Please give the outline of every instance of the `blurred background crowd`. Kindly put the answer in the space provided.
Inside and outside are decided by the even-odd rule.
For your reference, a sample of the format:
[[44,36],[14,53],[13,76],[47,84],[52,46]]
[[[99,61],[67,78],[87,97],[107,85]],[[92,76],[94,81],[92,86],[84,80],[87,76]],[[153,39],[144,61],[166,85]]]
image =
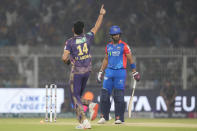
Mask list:
[[123,32],[123,38],[129,43],[136,47],[148,47],[152,46],[161,47],[165,46],[170,47],[196,47],[197,45],[197,2],[196,0],[0,0],[0,46],[16,46],[22,44],[22,45],[35,46],[41,45],[48,46],[61,46],[67,38],[72,36],[71,28],[74,21],[81,19],[86,22],[86,30],[88,31],[94,25],[98,15],[101,3],[104,3],[107,11],[103,25],[96,37],[95,41],[95,45],[105,45],[108,38],[108,30],[110,26],[115,24],[120,26]]
[[[44,84],[51,82],[59,83],[59,85],[63,85],[68,84],[70,67],[65,67],[60,57],[62,53],[65,40],[73,36],[71,29],[74,22],[80,20],[85,21],[85,29],[87,33],[94,25],[99,14],[99,10],[102,3],[104,4],[107,12],[104,18],[104,21],[101,28],[95,37],[92,53],[98,55],[93,58],[93,72],[87,85],[95,85],[96,75],[100,67],[104,53],[104,47],[110,39],[108,32],[111,25],[119,25],[123,33],[121,38],[130,45],[133,54],[137,56],[137,67],[142,76],[142,80],[139,84],[139,88],[155,88],[163,86],[166,82],[170,82],[172,86],[184,88],[184,82],[188,88],[197,88],[197,59],[195,55],[197,53],[197,0],[0,0],[0,87],[44,87]],[[177,52],[176,48],[182,48]],[[130,80],[129,74],[127,79]],[[127,86],[129,85],[130,81],[128,81]],[[144,48],[141,50],[136,48]],[[196,52],[192,55],[192,51]],[[185,49],[190,48],[189,51]],[[31,55],[33,51],[34,56]],[[183,57],[185,54],[187,58]]]

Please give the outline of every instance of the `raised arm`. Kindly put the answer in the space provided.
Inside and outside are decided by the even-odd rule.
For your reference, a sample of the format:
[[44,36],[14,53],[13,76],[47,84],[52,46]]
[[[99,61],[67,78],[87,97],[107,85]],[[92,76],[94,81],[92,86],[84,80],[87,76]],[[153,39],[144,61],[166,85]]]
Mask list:
[[101,6],[100,13],[97,20],[95,25],[91,30],[91,32],[95,33],[93,34],[95,35],[100,27],[102,23],[103,19],[104,14],[105,16],[106,10],[104,8],[104,4]]

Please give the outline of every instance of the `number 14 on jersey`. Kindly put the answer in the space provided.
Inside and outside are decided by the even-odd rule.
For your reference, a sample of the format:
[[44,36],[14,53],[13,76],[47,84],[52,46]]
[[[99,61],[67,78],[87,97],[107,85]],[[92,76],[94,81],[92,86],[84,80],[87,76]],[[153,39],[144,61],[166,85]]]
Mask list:
[[83,53],[87,54],[88,52],[88,48],[87,43],[84,43],[82,46],[82,44],[77,46],[78,52],[79,50],[78,56],[81,56],[85,54]]

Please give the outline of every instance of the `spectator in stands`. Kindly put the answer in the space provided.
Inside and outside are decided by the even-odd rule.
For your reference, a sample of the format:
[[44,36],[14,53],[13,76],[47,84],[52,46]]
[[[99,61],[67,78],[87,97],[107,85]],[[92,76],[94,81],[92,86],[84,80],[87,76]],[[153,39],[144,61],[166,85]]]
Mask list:
[[61,104],[61,113],[69,112],[73,112],[74,114],[74,108],[72,104],[73,103],[71,103],[69,98],[65,98],[64,101],[65,102]]
[[160,93],[160,94],[163,98],[166,104],[167,108],[167,111],[170,115],[174,110],[174,108],[175,98],[177,94],[176,88],[172,86],[170,82],[168,81],[166,81],[165,86],[161,88]]
[[[170,46],[174,47],[181,46],[187,47],[190,46],[195,46],[193,37],[189,37],[196,28],[195,20],[197,20],[196,13],[195,0],[185,1],[175,0],[173,1],[169,0],[152,2],[152,0],[145,0],[137,1],[139,0],[127,1],[109,0],[107,1],[103,1],[108,8],[110,14],[107,18],[105,28],[101,29],[96,39],[96,45],[102,45],[106,39],[100,39],[101,36],[105,36],[106,29],[113,25],[123,25],[123,29],[125,33],[125,37],[128,38],[127,41],[133,41],[132,46]],[[0,46],[7,46],[11,45],[14,46],[18,45],[18,41],[14,39],[27,39],[28,42],[30,46],[37,45],[45,45],[49,46],[54,45],[56,46],[64,41],[65,31],[71,27],[69,21],[74,21],[75,19],[80,17],[84,19],[88,19],[87,26],[91,26],[88,23],[92,23],[94,19],[93,15],[96,13],[92,7],[98,6],[95,0],[74,0],[70,1],[58,0],[55,1],[51,0],[8,0],[4,1],[0,1],[0,32],[7,27],[7,34],[0,34]],[[122,14],[119,20],[116,18],[117,14]],[[50,28],[44,28],[47,24]],[[83,12],[89,12],[88,14],[84,14]],[[108,21],[112,24],[107,25]],[[34,45],[29,41],[33,41]],[[52,27],[56,30],[51,30]],[[111,4],[112,1],[115,4]],[[187,44],[192,42],[192,44]]]

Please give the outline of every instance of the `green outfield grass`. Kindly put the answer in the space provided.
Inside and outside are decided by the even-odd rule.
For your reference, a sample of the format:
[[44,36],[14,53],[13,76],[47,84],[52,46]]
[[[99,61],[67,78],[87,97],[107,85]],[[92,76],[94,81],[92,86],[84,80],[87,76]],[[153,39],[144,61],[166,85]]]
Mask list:
[[[197,119],[126,119],[125,123],[121,125],[117,125],[113,124],[113,120],[110,121],[106,124],[100,125],[96,124],[97,120],[96,120],[90,123],[92,123],[92,131],[197,131]],[[36,118],[28,119],[17,118],[13,119],[9,118],[1,118],[0,121],[0,131],[72,131],[76,130],[75,127],[77,123],[76,119],[67,118],[63,119],[58,119],[57,123],[49,123],[43,122],[45,123],[40,123],[41,119]]]

